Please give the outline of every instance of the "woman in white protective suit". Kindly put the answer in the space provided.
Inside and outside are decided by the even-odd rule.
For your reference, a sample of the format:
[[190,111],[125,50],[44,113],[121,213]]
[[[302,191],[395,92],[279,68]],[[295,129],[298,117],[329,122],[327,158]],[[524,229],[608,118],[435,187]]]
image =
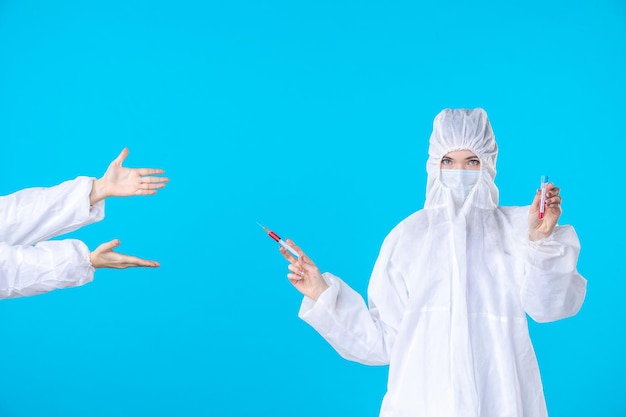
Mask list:
[[52,187],[45,188],[41,187],[24,189],[6,196],[0,196],[0,299],[35,295],[56,289],[78,286],[92,281],[96,268],[158,267],[159,263],[115,252],[114,248],[121,244],[117,239],[104,243],[91,253],[84,243],[76,239],[48,240],[53,237],[58,236],[103,219],[104,215],[104,199],[113,196],[153,195],[167,184],[168,178],[152,175],[164,173],[161,169],[146,168],[132,169],[121,166],[128,153],[125,147],[120,155],[110,164],[103,177],[99,179],[81,176]]
[[281,247],[281,253],[290,262],[288,278],[304,296],[299,316],[315,328],[344,358],[370,365],[389,365],[388,388],[382,403],[380,417],[541,417],[547,415],[539,369],[529,336],[526,314],[538,322],[553,321],[575,315],[583,304],[587,282],[576,270],[580,245],[572,226],[556,226],[561,213],[559,188],[549,184],[544,218],[539,219],[540,194],[536,194],[531,205],[523,207],[498,207],[498,190],[494,183],[497,146],[486,113],[481,109],[445,109],[435,117],[427,165],[428,180],[425,207],[399,223],[384,240],[369,283],[367,305],[361,296],[339,278],[329,273],[321,274],[315,264],[290,240],[300,255],[298,260]]

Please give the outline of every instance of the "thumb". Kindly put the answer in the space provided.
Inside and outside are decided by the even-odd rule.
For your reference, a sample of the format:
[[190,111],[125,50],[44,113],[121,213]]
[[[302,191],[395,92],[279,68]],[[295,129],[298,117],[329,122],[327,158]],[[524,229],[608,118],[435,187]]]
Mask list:
[[100,249],[101,249],[104,251],[108,251],[113,249],[114,248],[119,246],[120,245],[120,241],[119,239],[115,239],[100,245]]
[[533,201],[531,205],[531,210],[535,211],[539,211],[540,202],[541,198],[541,190],[537,190],[534,197]]
[[125,147],[118,156],[113,162],[118,165],[121,166],[123,162],[126,158],[128,154],[128,149],[129,148]]

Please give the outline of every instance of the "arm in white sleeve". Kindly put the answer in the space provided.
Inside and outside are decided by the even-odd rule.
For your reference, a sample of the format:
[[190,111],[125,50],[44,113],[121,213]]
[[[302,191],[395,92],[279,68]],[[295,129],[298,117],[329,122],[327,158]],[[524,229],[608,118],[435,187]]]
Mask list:
[[304,297],[298,316],[316,329],[343,358],[369,365],[388,365],[391,350],[393,346],[406,301],[407,293],[403,282],[396,276],[389,276],[393,269],[389,261],[390,245],[388,241],[382,249],[373,271],[368,290],[369,298],[369,310],[362,296],[351,288],[340,279],[328,273],[323,275],[330,287],[322,293],[316,302],[309,298]]
[[103,200],[91,207],[89,198],[94,178],[79,177],[48,188],[28,188],[6,196],[0,196],[0,242],[12,244],[29,245],[73,231],[83,226],[101,220],[104,216],[104,204]]
[[575,315],[581,307],[586,293],[586,280],[577,272],[577,262],[580,249],[579,240],[572,226],[557,226],[549,237],[537,242],[528,241],[526,246],[527,254],[525,265],[525,275],[522,290],[522,297],[526,311],[536,322],[547,322],[557,320]]
[[93,281],[94,269],[89,260],[90,251],[82,241],[72,239],[41,242],[34,246],[23,245],[13,246],[0,242],[0,299],[36,295],[57,289],[78,286]]

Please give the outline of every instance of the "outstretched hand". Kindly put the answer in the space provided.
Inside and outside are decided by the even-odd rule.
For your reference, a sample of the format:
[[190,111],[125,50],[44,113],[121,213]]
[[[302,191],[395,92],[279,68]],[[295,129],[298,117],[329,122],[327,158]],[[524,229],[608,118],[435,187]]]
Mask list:
[[128,154],[128,148],[124,148],[117,158],[111,162],[102,178],[95,180],[92,189],[90,196],[90,203],[92,205],[108,197],[115,196],[119,197],[149,195],[155,194],[158,189],[165,187],[169,179],[165,177],[158,177],[153,175],[165,173],[163,169],[147,168],[126,168],[121,166]]
[[551,182],[546,189],[546,197],[545,212],[543,218],[539,220],[539,213],[541,198],[541,190],[537,191],[529,211],[529,237],[531,241],[536,241],[549,237],[555,227],[562,212],[561,204],[562,200],[560,193],[560,188],[554,186]]
[[115,252],[113,249],[120,245],[119,239],[116,239],[102,244],[90,254],[90,261],[94,268],[110,268],[123,269],[131,267],[158,267],[159,263],[155,261],[144,260],[144,259]]
[[286,239],[286,242],[295,249],[299,256],[297,259],[288,251],[283,246],[279,246],[281,254],[291,263],[287,266],[290,272],[287,276],[289,280],[294,286],[299,291],[304,295],[314,300],[316,300],[328,287],[318,268],[308,256],[290,239]]

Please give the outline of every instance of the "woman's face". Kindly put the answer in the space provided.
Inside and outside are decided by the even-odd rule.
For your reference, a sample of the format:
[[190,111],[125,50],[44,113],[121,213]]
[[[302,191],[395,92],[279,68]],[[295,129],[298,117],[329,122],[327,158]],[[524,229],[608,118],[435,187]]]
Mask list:
[[440,169],[474,170],[480,170],[480,160],[475,154],[468,150],[460,150],[456,151],[450,152],[443,157],[440,164]]

